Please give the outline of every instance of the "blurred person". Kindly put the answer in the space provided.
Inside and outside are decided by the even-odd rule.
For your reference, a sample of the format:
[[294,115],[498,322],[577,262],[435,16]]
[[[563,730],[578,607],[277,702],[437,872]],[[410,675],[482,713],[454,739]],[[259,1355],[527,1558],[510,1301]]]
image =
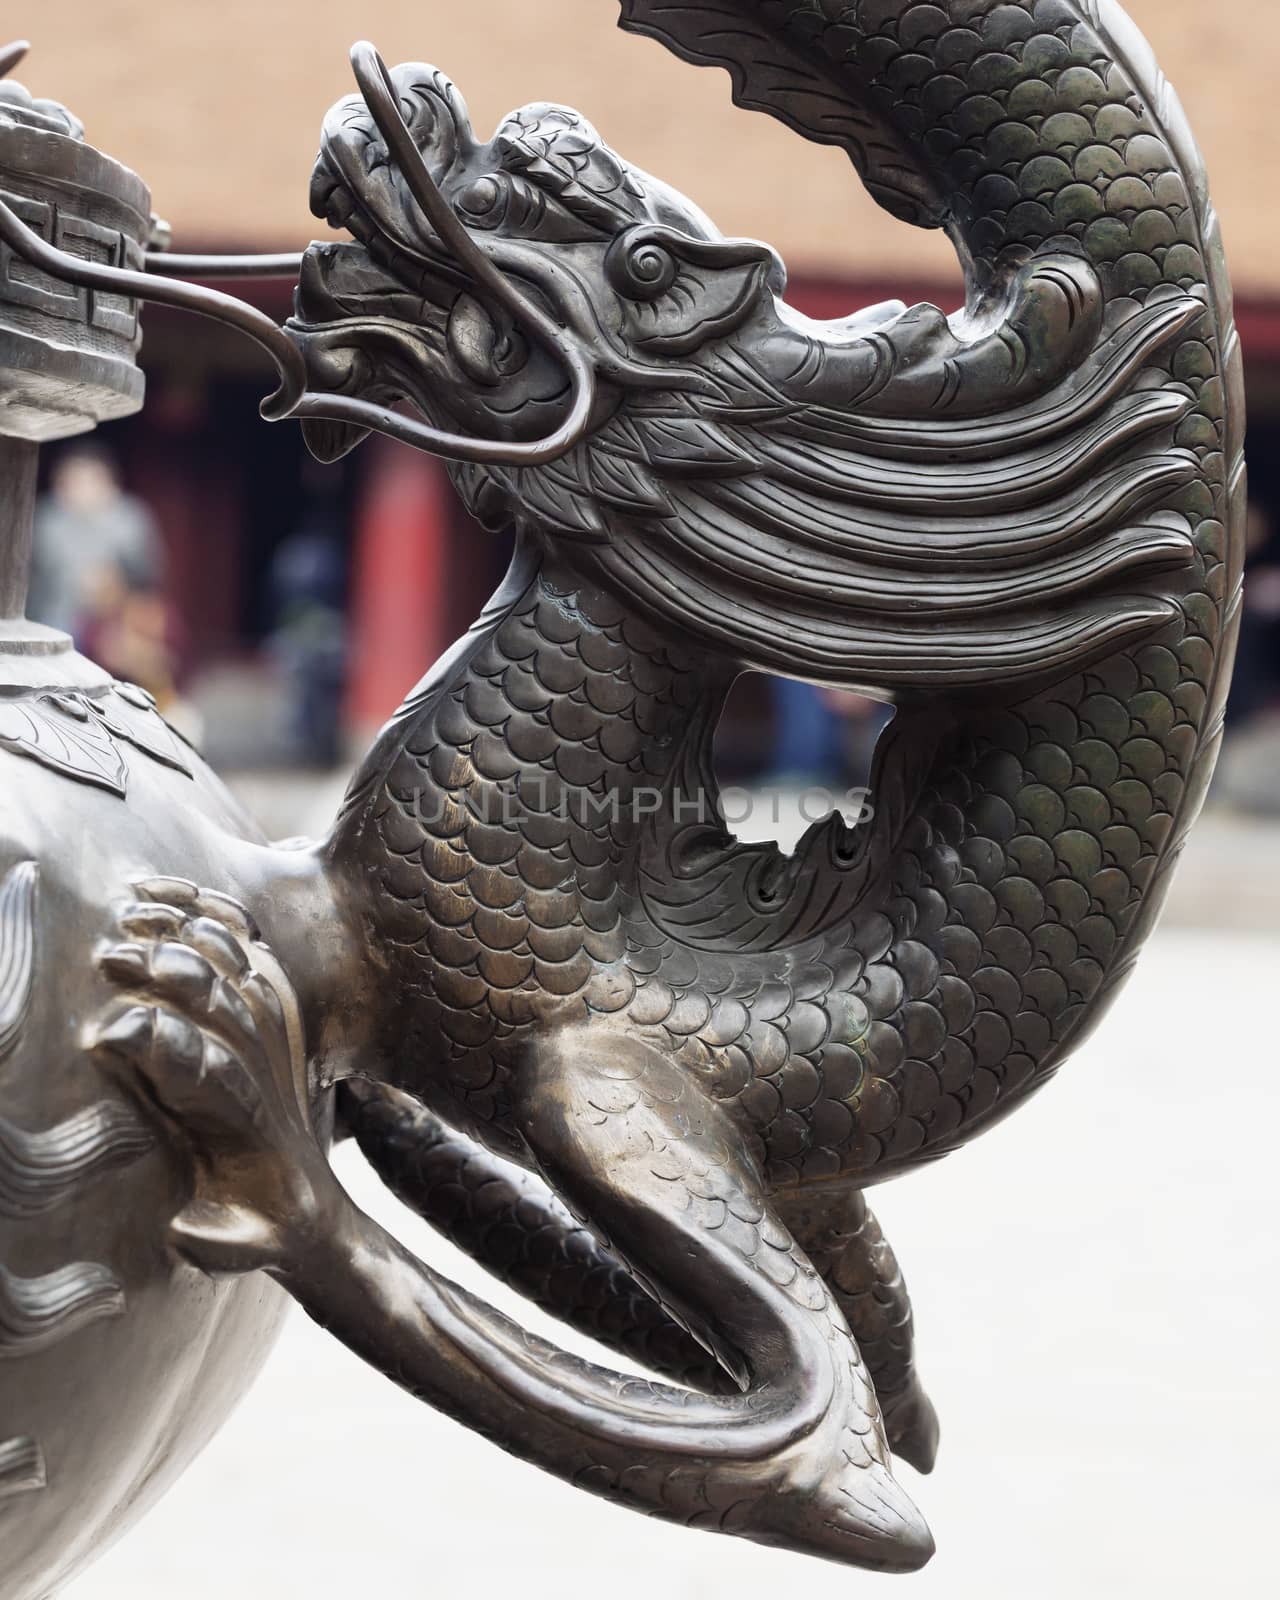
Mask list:
[[765,781],[777,788],[799,787],[814,784],[838,787],[851,782],[863,782],[869,771],[876,741],[892,714],[892,708],[849,691],[824,689],[790,679],[772,678],[769,685],[773,708],[773,746]]
[[313,493],[299,525],[280,545],[272,562],[271,580],[276,602],[276,625],[268,644],[284,673],[291,691],[291,735],[300,758],[309,765],[329,769],[341,760],[341,708],[346,679],[348,648],[345,608],[345,559],[332,497]]
[[823,691],[809,684],[776,676],[769,680],[773,714],[773,746],[766,776],[768,784],[780,788],[840,783],[846,767],[841,717]]
[[119,680],[137,685],[151,694],[160,713],[193,744],[199,746],[202,729],[198,713],[179,691],[179,666],[185,642],[178,614],[155,585],[134,581],[122,565],[99,567],[92,577],[79,627],[82,651]]
[[98,445],[77,444],[59,456],[53,468],[48,493],[38,501],[34,522],[30,616],[70,634],[80,643],[97,595],[119,582],[131,593],[157,592],[164,575],[164,550],[154,518],[144,503],[123,491],[114,459]]
[[1265,506],[1254,500],[1249,505],[1246,550],[1246,573],[1238,650],[1228,706],[1228,722],[1235,726],[1251,721],[1280,701],[1280,551],[1276,547],[1274,524]]

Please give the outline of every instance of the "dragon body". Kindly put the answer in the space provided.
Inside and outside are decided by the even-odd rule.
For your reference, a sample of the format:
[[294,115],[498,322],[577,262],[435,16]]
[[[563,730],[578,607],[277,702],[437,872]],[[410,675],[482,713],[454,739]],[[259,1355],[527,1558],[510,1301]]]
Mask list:
[[[1053,3],[1021,6],[736,6],[760,53],[793,52],[810,88],[766,109],[851,148],[875,194],[905,215],[949,228],[969,266],[972,301],[958,333],[930,308],[885,312],[867,337],[800,334],[781,355],[749,312],[688,359],[710,391],[638,389],[568,461],[512,473],[457,467],[458,485],[481,513],[518,522],[525,548],[486,617],[403,708],[359,774],[328,849],[358,881],[370,944],[395,984],[387,1018],[395,1082],[497,1132],[529,1030],[596,1017],[655,1041],[734,1112],[779,1187],[849,1174],[864,1183],[956,1146],[1039,1086],[1102,1013],[1150,928],[1214,763],[1240,572],[1229,531],[1242,497],[1237,346],[1194,151],[1169,88],[1114,12]],[[736,672],[803,667],[816,681],[857,686],[899,701],[895,730],[876,772],[877,821],[858,832],[834,819],[812,831],[793,860],[734,843],[717,825],[709,740]],[[714,9],[632,6],[626,25],[658,34],[693,59],[717,60]],[[551,129],[549,196],[591,135],[581,123]],[[847,97],[853,130],[815,124],[823,84]],[[750,60],[737,63],[738,97],[755,104]],[[870,139],[872,118],[895,135],[892,154]]]
[[[810,1250],[837,1225],[839,1259],[867,1297],[844,1307],[872,1354],[895,1445],[928,1466],[936,1434],[914,1370],[906,1299],[892,1254],[860,1248],[865,1186],[956,1148],[1039,1088],[1102,1015],[1149,932],[1217,753],[1238,586],[1242,479],[1238,358],[1214,219],[1177,101],[1116,7],[1089,14],[1057,1],[1028,6],[737,6],[730,36],[716,7],[624,7],[625,24],[732,72],[737,99],[847,148],[875,196],[909,221],[948,228],[966,265],[971,296],[964,315],[880,307],[836,328],[776,317],[773,262],[727,251],[719,286],[710,260],[660,257],[673,201],[559,108],[528,107],[499,131],[499,179],[460,172],[459,186],[522,182],[569,236],[603,228],[667,289],[632,306],[636,355],[658,345],[687,387],[634,387],[576,454],[548,469],[454,468],[457,485],[479,516],[517,523],[523,546],[505,586],[471,634],[410,698],[360,771],[329,845],[388,997],[375,1053],[414,1104],[361,1092],[348,1114],[367,1154],[408,1200],[497,1267],[599,1335],[590,1292],[618,1263],[579,1242],[577,1273],[553,1250],[536,1273],[520,1252],[575,1232],[529,1200],[525,1178],[471,1143],[425,1136],[421,1102],[501,1155],[529,1161],[511,1099],[536,1038],[583,1025],[644,1040],[725,1110]],[[736,844],[718,824],[709,744],[735,673],[803,668],[806,676],[894,698],[898,715],[873,777],[876,821],[852,831],[836,817],[812,830],[794,857]],[[338,139],[318,167],[318,204],[368,233]],[[494,1244],[455,1188],[460,1170],[512,1197]],[[426,69],[400,69],[400,88],[463,123],[455,93]],[[669,1341],[671,1371],[700,1372],[699,1351],[643,1315],[631,1326]],[[406,385],[429,412],[441,386]]]

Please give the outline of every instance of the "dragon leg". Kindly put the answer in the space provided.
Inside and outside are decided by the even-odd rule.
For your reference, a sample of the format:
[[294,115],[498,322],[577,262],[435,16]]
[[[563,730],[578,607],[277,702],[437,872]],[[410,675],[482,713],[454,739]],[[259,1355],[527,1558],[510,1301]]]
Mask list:
[[879,1399],[892,1450],[924,1474],[933,1470],[939,1439],[939,1422],[916,1369],[913,1315],[908,1291],[895,1255],[862,1191],[832,1184],[788,1191],[775,1196],[779,1212],[826,1282],[849,1325],[865,1359]]
[[727,1372],[636,1281],[624,1264],[579,1223],[539,1176],[495,1154],[454,1129],[421,1104],[392,1089],[357,1078],[341,1085],[341,1118],[369,1164],[396,1197],[463,1252],[541,1308],[605,1346],[631,1357],[656,1373],[707,1392],[729,1392],[735,1387]]
[[575,1029],[539,1040],[517,1079],[515,1113],[531,1152],[570,1203],[591,1211],[630,1267],[738,1378],[741,1392],[707,1395],[600,1368],[529,1333],[413,1256],[353,1203],[332,1172],[314,1124],[300,1006],[288,976],[241,906],[202,890],[172,904],[170,879],[135,886],[153,905],[132,907],[121,920],[125,941],[103,948],[98,962],[120,991],[92,1036],[95,1055],[181,1131],[191,1155],[191,1189],[171,1228],[174,1244],[211,1275],[266,1270],[323,1326],[408,1391],[522,1457],[581,1487],[667,1519],[875,1569],[913,1570],[932,1555],[932,1536],[892,1474],[876,1395],[853,1338],[827,1287],[776,1216],[737,1129],[682,1070],[655,1048],[617,1031]]
[[[778,1531],[770,1541],[830,1556],[868,1514],[874,1525],[881,1490],[871,1485],[888,1467],[888,1449],[876,1396],[855,1340],[832,1292],[782,1222],[734,1125],[679,1066],[653,1047],[623,1035],[570,1029],[539,1048],[517,1096],[517,1116],[526,1141],[554,1188],[602,1229],[616,1253],[662,1305],[719,1356],[747,1392],[794,1383],[827,1395],[817,1432],[826,1434],[826,1447],[810,1454],[803,1493],[762,1496],[775,1502],[762,1515]],[[751,1524],[761,1512],[743,1508],[739,1513]]]
[[[400,1092],[360,1079],[342,1085],[342,1118],[368,1162],[396,1196],[458,1248],[544,1310],[608,1347],[630,1356],[654,1372],[708,1392],[724,1392],[733,1385],[727,1373],[637,1281],[615,1254],[604,1247],[537,1175],[488,1151]],[[826,1187],[785,1192],[775,1198],[780,1214],[825,1281],[853,1331],[875,1386],[892,1451],[924,1473],[933,1469],[938,1441],[938,1418],[916,1372],[911,1303],[895,1255],[860,1191]]]

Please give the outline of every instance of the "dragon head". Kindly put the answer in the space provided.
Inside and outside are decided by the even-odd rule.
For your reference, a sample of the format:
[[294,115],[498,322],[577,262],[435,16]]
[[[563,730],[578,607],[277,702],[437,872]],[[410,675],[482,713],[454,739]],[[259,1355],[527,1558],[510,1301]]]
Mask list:
[[[555,104],[531,104],[509,114],[487,142],[477,138],[455,86],[436,68],[410,63],[390,74],[401,115],[432,181],[477,250],[572,338],[589,347],[601,380],[592,415],[593,431],[617,411],[629,389],[677,388],[682,380],[672,364],[762,313],[784,281],[775,252],[752,241],[725,240],[696,205],[617,156],[578,113]],[[407,401],[436,424],[502,443],[535,440],[563,418],[569,403],[564,361],[494,294],[423,213],[361,95],[341,101],[326,118],[310,195],[315,213],[355,236],[356,244],[315,245],[306,253],[292,331],[306,351],[312,387],[384,403]],[[363,437],[359,426],[313,420],[305,425],[312,450],[331,460]]]
[[767,245],[722,236],[698,206],[624,160],[573,110],[535,103],[508,115],[488,142],[477,138],[454,84],[425,64],[383,69],[371,47],[356,47],[358,94],[328,113],[312,186],[313,209],[354,239],[307,250],[290,335],[303,350],[313,405],[305,424],[313,452],[333,460],[405,403],[426,420],[416,439],[446,456],[459,492],[480,521],[558,546],[578,570],[741,665],[893,695],[918,683],[991,686],[1068,668],[1168,619],[1170,606],[1145,577],[1187,562],[1186,520],[1158,509],[1195,468],[1172,439],[1187,403],[1137,381],[1144,365],[1202,309],[1172,286],[1103,329],[1103,297],[1094,267],[1078,253],[1014,254],[957,315],[892,302],[835,322],[812,322],[785,305],[782,261]]

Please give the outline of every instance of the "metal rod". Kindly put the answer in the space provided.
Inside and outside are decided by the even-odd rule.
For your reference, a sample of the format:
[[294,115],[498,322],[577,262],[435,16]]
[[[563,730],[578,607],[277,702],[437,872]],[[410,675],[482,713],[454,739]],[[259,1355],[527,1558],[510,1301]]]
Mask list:
[[145,257],[146,272],[157,277],[195,278],[199,279],[298,276],[303,258],[301,251],[272,254],[219,255],[185,254],[151,251]]
[[368,426],[441,457],[508,465],[537,465],[558,459],[574,448],[589,431],[596,398],[597,379],[595,361],[567,331],[522,293],[475,243],[430,174],[401,111],[393,81],[379,52],[369,41],[359,41],[350,52],[353,73],[371,115],[413,197],[443,242],[497,300],[566,366],[574,400],[565,424],[541,440],[529,443],[478,440],[416,423],[382,406],[343,396],[303,395],[285,412],[274,398],[263,404],[262,415],[274,421],[285,415],[346,421]]
[[524,295],[475,242],[432,176],[402,113],[393,80],[378,50],[368,41],[360,41],[351,47],[350,60],[356,81],[370,113],[413,198],[446,247],[511,314],[532,329],[553,351],[561,351],[566,341],[563,329]]
[[28,591],[32,548],[32,526],[39,451],[38,443],[0,435],[0,622],[24,618]]

